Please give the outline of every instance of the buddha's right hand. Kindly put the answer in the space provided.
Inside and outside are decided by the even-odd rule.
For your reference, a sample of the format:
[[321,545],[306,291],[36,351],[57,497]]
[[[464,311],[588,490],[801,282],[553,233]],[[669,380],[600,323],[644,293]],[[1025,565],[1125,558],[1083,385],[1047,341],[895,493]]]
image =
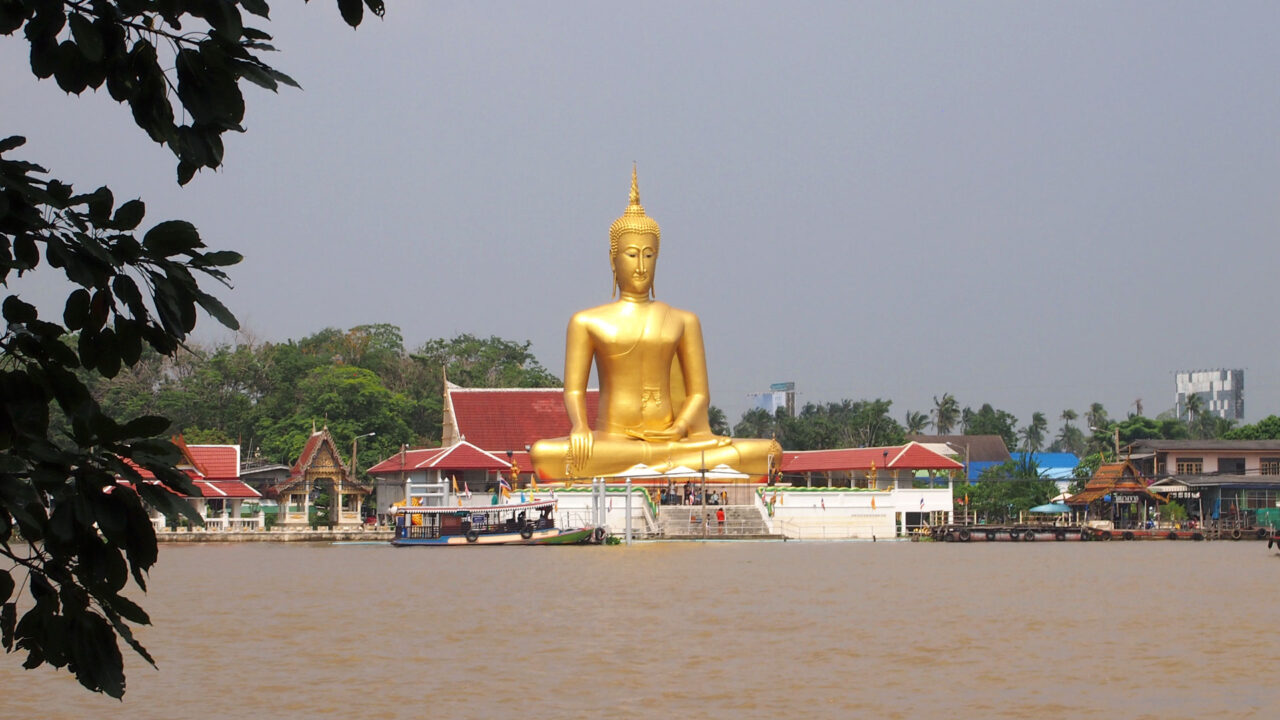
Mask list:
[[575,431],[570,432],[569,455],[569,463],[571,468],[578,469],[585,467],[591,456],[593,444],[593,433],[589,430]]

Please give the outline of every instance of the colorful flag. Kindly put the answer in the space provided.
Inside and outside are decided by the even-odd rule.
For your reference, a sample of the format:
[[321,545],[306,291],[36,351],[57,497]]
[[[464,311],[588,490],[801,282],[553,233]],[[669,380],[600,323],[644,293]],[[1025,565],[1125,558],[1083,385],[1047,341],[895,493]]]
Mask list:
[[870,506],[872,510],[875,510],[877,506],[876,505],[876,500],[874,496],[871,498],[871,502]]
[[923,496],[920,499],[919,506],[919,510],[923,511],[925,503],[925,500]]
[[453,492],[457,501],[458,506],[462,506],[462,497],[459,492],[456,480],[456,477],[452,477],[452,486]]
[[825,511],[825,499],[820,499],[822,509]]
[[[464,495],[467,499],[471,499],[471,492],[469,489],[469,484],[464,480]],[[455,481],[455,488],[456,486],[456,479]]]

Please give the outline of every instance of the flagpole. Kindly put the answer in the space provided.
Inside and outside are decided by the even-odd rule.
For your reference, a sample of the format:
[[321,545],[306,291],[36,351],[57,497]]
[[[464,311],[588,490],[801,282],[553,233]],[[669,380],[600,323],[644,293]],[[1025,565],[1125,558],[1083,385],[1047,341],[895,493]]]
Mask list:
[[706,511],[706,478],[705,455],[705,449],[701,453],[701,498],[703,515],[702,524],[704,531],[704,540],[708,535],[708,519]]

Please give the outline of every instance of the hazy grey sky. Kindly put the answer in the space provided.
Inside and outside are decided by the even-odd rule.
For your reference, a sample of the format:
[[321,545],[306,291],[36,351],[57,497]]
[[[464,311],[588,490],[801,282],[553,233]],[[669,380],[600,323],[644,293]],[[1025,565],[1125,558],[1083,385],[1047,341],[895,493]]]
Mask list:
[[225,168],[177,189],[170,152],[151,143],[105,92],[76,99],[28,74],[24,40],[0,37],[2,131],[29,137],[24,153],[85,190],[109,182],[119,198],[143,196],[152,222],[180,216],[196,223],[209,244],[246,255],[224,299],[258,339],[299,338],[324,327],[388,321],[402,327],[408,345],[461,332],[528,340],[547,367],[562,372],[564,327],[571,312],[608,299],[607,228],[625,207],[631,163],[638,161],[643,204],[663,227],[658,296],[703,317],[714,401],[736,421],[753,391],[794,379],[803,402],[888,397],[895,417],[930,408],[932,396],[951,391],[964,406],[990,402],[1021,417],[1103,402],[1115,416],[1142,397],[1148,416],[1172,406],[1175,369],[1245,367],[1248,420],[1280,411],[1280,348],[1275,329],[1280,248],[1280,3],[954,3],[502,3],[391,1],[386,19],[348,30],[329,0],[309,4],[273,3],[274,64],[298,79],[306,90],[248,91],[247,135],[228,138]]

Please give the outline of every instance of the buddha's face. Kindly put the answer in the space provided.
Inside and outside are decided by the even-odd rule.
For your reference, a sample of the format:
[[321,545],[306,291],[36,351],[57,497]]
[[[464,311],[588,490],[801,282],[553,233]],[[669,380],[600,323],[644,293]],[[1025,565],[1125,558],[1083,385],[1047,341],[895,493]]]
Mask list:
[[626,233],[619,238],[618,250],[613,259],[613,269],[619,289],[626,293],[648,296],[653,283],[658,250],[658,240],[652,235],[648,234]]

